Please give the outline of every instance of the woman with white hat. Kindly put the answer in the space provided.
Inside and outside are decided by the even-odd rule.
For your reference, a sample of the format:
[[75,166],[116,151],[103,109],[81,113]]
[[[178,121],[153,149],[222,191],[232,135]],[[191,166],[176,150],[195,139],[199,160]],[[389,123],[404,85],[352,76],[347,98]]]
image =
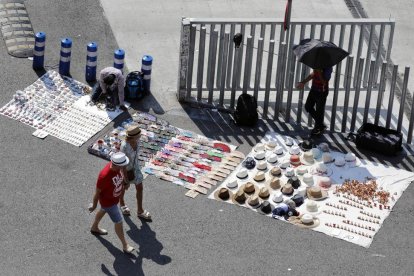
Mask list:
[[[141,135],[141,129],[137,126],[132,126],[127,129],[125,141],[121,145],[121,151],[125,153],[127,157],[131,160],[129,164],[126,169],[128,171],[133,171],[133,178],[132,180],[125,177],[129,184],[135,184],[136,189],[137,209],[137,216],[146,220],[151,220],[151,216],[149,212],[143,208],[143,177],[139,161],[139,153],[138,155],[139,147],[139,139]],[[120,199],[121,209],[124,215],[130,215],[130,210],[126,204],[124,198],[124,192]]]

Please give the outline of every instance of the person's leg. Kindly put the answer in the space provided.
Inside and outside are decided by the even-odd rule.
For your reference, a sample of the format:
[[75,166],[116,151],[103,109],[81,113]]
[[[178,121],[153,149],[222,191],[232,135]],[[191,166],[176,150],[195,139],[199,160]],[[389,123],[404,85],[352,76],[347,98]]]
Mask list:
[[121,241],[124,252],[129,253],[133,251],[134,250],[126,241],[123,228],[123,224],[122,222],[123,220],[121,212],[117,204],[114,205],[108,208],[106,208],[106,210],[111,219],[114,223],[114,227],[116,235],[117,235],[120,240]]
[[322,130],[323,129],[325,128],[324,124],[323,124],[325,112],[326,98],[327,100],[328,93],[320,93],[319,97],[316,99],[316,103],[315,115],[314,120],[315,118],[315,127]]
[[138,214],[139,214],[143,213],[144,209],[143,208],[143,187],[142,183],[140,183],[134,186],[136,186],[136,192],[137,206]]
[[121,220],[120,222],[114,224],[115,231],[122,244],[123,249],[126,250],[128,247],[128,243],[126,242],[123,228],[123,224]]
[[102,89],[99,84],[99,82],[97,82],[93,88],[91,95],[91,99],[93,102],[97,102],[99,99],[102,93]]
[[91,230],[92,231],[97,232],[101,232],[106,230],[102,229],[99,229],[99,223],[103,217],[106,213],[107,212],[102,209],[98,210],[95,216],[95,219],[92,225]]
[[124,189],[121,194],[120,197],[120,203],[122,214],[128,216],[130,215],[130,210],[126,204],[124,198],[124,197],[126,190]]
[[317,98],[317,91],[311,89],[309,92],[305,105],[305,110],[309,113],[311,117],[315,120],[315,111],[316,113],[315,106],[314,108]]

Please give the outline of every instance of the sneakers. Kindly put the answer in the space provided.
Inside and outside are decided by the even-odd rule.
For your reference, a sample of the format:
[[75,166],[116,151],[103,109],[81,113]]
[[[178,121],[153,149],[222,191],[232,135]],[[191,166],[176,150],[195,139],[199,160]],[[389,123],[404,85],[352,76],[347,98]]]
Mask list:
[[322,127],[314,127],[311,131],[310,135],[313,136],[319,135],[324,134],[322,133],[326,130],[327,126],[325,125],[320,126]]

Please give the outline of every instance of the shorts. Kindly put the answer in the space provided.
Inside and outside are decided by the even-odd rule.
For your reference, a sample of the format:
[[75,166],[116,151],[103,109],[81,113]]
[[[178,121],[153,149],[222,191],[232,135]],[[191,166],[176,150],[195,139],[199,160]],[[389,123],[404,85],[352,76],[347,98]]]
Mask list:
[[108,207],[100,207],[107,213],[111,219],[115,224],[118,223],[122,222],[123,219],[122,214],[118,205],[119,204],[115,204],[115,205]]

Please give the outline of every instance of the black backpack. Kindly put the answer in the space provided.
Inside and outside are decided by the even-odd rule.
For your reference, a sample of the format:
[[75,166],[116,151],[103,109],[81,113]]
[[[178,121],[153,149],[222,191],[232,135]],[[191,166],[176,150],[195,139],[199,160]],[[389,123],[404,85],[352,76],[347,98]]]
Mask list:
[[234,114],[234,120],[237,125],[242,126],[255,126],[258,120],[257,103],[256,98],[251,95],[247,94],[243,94],[238,97],[237,103],[236,110]]
[[137,71],[132,71],[127,75],[125,83],[125,87],[124,91],[125,97],[126,99],[139,100],[143,98],[146,94],[144,90],[143,78],[143,74],[141,72]]

